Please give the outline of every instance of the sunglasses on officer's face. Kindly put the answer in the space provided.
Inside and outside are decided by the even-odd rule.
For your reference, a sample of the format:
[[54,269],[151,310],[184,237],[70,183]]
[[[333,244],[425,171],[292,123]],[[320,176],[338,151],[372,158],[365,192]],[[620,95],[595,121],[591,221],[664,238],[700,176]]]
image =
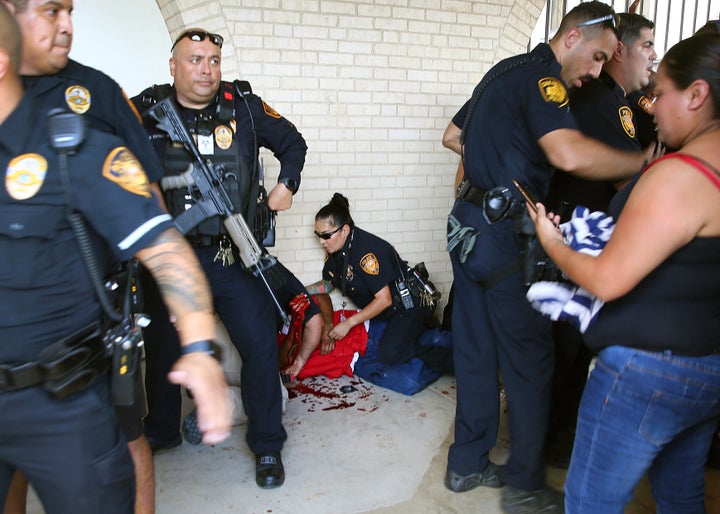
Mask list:
[[319,238],[323,240],[328,240],[343,227],[342,225],[329,232],[320,233],[314,230],[314,234]]
[[196,30],[188,30],[180,34],[171,47],[171,52],[175,47],[179,41],[186,37],[192,41],[197,42],[201,42],[208,38],[214,44],[222,48],[224,40],[222,36],[204,31]]
[[588,26],[592,25],[606,22],[610,22],[613,29],[617,28],[616,27],[616,19],[615,14],[609,14],[604,16],[585,21],[577,24],[576,27]]

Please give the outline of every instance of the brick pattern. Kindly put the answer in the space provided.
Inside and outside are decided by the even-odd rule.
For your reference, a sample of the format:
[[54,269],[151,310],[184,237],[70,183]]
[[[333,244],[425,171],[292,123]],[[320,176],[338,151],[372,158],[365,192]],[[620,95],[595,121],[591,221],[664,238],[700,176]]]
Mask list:
[[[533,27],[542,9],[543,0],[188,0],[156,0],[173,38],[186,27],[202,27],[227,36],[223,52],[223,76],[229,80],[240,78],[250,81],[256,93],[300,128],[309,149],[301,187],[291,210],[278,215],[277,246],[271,249],[305,284],[319,280],[324,253],[312,234],[314,215],[337,191],[348,197],[356,224],[390,241],[411,264],[424,260],[435,284],[447,294],[453,276],[445,245],[446,218],[452,205],[453,181],[459,158],[440,144],[445,127],[490,66],[502,58],[525,51]],[[263,155],[268,190],[275,183],[280,165],[269,152]]]

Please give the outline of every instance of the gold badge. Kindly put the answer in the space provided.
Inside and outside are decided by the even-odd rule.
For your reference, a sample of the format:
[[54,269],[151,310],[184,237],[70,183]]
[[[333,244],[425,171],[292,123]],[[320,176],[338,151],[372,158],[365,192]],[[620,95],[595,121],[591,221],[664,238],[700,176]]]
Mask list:
[[652,108],[652,103],[648,97],[644,95],[642,95],[638,100],[638,106],[640,106],[647,114],[651,114],[650,112],[651,106]]
[[281,115],[270,106],[263,101],[262,101],[264,112],[269,116],[279,119],[281,118]]
[[547,102],[553,102],[559,104],[558,107],[563,107],[569,103],[567,91],[561,81],[553,77],[546,77],[538,80],[538,86],[543,99]]
[[621,124],[623,128],[627,135],[631,138],[635,138],[635,128],[633,122],[633,117],[632,110],[627,106],[623,106],[618,110]]
[[65,90],[65,99],[68,106],[74,113],[83,114],[88,111],[91,105],[91,95],[88,89],[79,85],[72,85]]
[[146,197],[152,197],[149,188],[149,182],[144,170],[130,150],[125,147],[117,147],[106,157],[103,167],[103,176],[119,185],[124,189],[132,193]]
[[9,163],[6,171],[5,184],[8,194],[13,198],[17,200],[25,200],[30,198],[36,194],[44,182],[47,173],[48,163],[44,157],[35,153],[28,153],[13,158]]
[[377,257],[371,252],[364,255],[360,261],[360,265],[362,270],[368,274],[373,275],[378,275],[380,266]]
[[224,125],[218,125],[214,131],[216,145],[223,150],[229,149],[232,144],[232,132],[230,128]]

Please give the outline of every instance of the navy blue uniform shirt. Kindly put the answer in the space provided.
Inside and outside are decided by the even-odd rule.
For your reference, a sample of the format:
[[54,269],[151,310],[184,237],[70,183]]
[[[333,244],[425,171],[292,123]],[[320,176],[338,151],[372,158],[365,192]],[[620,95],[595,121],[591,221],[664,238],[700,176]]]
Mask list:
[[394,248],[386,241],[364,230],[354,227],[344,246],[340,251],[327,255],[322,274],[324,279],[330,282],[334,288],[343,291],[343,277],[345,282],[344,294],[354,302],[359,308],[363,308],[369,304],[380,290],[400,277],[400,260]]
[[[74,234],[66,218],[67,199],[60,172],[57,153],[50,148],[45,112],[34,104],[32,95],[27,93],[19,105],[0,127],[0,165],[5,172],[4,186],[0,192],[0,252],[3,256],[3,265],[0,269],[0,304],[4,306],[0,324],[0,363],[34,360],[44,347],[99,319],[100,309]],[[68,171],[76,210],[85,218],[102,274],[114,260],[125,260],[147,245],[173,224],[170,216],[162,212],[148,189],[148,180],[140,164],[118,138],[90,129],[77,153],[69,157]]]
[[[633,111],[622,89],[609,74],[603,71],[598,78],[587,82],[582,87],[570,89],[570,108],[580,130],[587,136],[598,140],[619,150],[632,151],[640,151]],[[583,205],[593,211],[601,211],[606,212],[610,201],[617,191],[611,182],[584,179],[558,170],[553,177],[547,201],[548,209],[556,210],[562,200],[569,202],[571,209],[578,205]]]
[[548,133],[560,129],[577,129],[576,124],[570,112],[567,92],[560,76],[561,67],[548,44],[543,43],[527,54],[506,59],[495,65],[485,76],[490,76],[518,62],[525,62],[498,77],[485,90],[472,115],[465,137],[464,157],[465,175],[474,186],[489,190],[496,186],[507,186],[518,200],[522,201],[521,195],[512,185],[513,178],[526,184],[542,198],[546,196],[551,176],[554,170],[538,143],[539,139]]
[[46,111],[55,108],[61,107],[86,117],[90,127],[119,137],[138,159],[145,170],[150,182],[157,182],[163,174],[160,162],[148,141],[146,132],[142,129],[140,117],[120,87],[112,78],[97,70],[69,59],[68,65],[57,74],[40,76],[23,76],[25,88],[36,97]]

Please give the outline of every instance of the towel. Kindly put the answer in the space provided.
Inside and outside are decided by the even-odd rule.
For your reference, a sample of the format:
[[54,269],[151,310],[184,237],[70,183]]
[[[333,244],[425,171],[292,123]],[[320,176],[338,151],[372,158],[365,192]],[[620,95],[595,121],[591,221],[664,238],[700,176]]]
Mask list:
[[[543,281],[532,284],[526,295],[532,306],[538,311],[556,321],[560,320],[569,322],[575,326],[583,333],[594,323],[604,302],[577,285],[567,282],[552,282]],[[567,244],[577,251],[591,255],[598,255],[602,250],[613,232],[615,223],[612,217],[601,211],[590,212],[588,208],[578,205],[574,210],[570,221],[560,225],[560,229]]]

